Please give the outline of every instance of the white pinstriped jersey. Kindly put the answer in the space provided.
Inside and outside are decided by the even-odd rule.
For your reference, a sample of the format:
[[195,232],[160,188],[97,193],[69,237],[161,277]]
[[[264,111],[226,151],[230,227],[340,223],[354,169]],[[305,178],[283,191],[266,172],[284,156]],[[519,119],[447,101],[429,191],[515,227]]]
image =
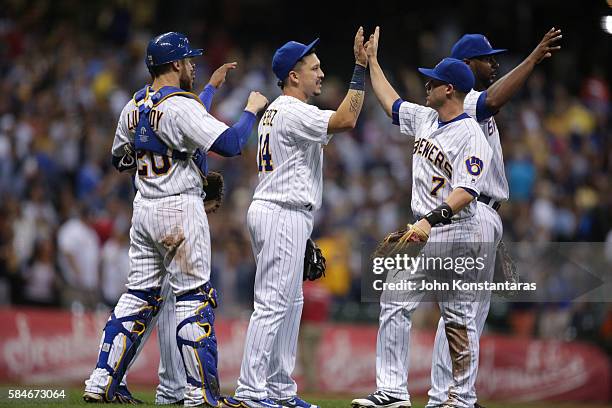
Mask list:
[[493,154],[491,161],[490,170],[487,177],[483,182],[482,187],[482,193],[498,201],[506,201],[509,197],[509,188],[507,179],[505,173],[502,148],[501,145],[499,132],[494,117],[484,112],[484,100],[486,97],[486,93],[477,91],[472,89],[466,96],[464,103],[464,109],[467,114],[477,121],[483,132],[487,141],[492,148]]
[[327,134],[328,122],[334,111],[320,109],[287,95],[281,95],[266,110],[258,126],[258,153],[257,162],[259,173],[259,183],[255,191],[253,199],[300,206],[311,206],[315,210],[320,208],[322,200],[322,182],[323,146],[327,144],[332,136]]
[[[173,96],[163,101],[151,110],[149,119],[152,127],[162,141],[170,148],[191,154],[199,147],[207,152],[218,136],[229,127],[215,118],[207,112],[204,106],[194,99],[180,96]],[[141,195],[146,198],[159,198],[187,192],[202,193],[202,182],[199,170],[192,160],[180,160],[154,154],[147,153],[138,156],[138,175],[135,180],[136,187]],[[132,98],[122,110],[116,131],[112,149],[112,155],[119,156],[124,155],[123,146],[129,143],[134,144],[134,135],[139,115],[138,109]]]
[[[478,124],[465,113],[446,123],[440,123],[438,114],[434,109],[404,101],[399,107],[399,124],[401,132],[415,137],[413,152],[412,197],[412,209],[415,217],[420,218],[441,204],[455,188],[463,187],[478,195],[481,191],[483,181],[486,177],[491,158],[492,152]],[[453,219],[472,217],[476,210],[475,200],[456,214]]]

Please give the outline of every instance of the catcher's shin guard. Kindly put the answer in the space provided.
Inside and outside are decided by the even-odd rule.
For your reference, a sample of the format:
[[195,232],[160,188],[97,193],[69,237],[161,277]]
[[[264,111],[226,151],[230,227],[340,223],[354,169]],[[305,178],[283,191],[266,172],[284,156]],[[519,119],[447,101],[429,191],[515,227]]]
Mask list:
[[[216,290],[208,283],[202,287],[176,297],[177,304],[180,302],[197,301],[201,302],[197,307],[194,315],[183,320],[177,327],[176,339],[184,364],[188,383],[203,390],[203,396],[207,404],[214,407],[220,406],[220,386],[217,367],[218,360],[217,343],[214,328],[214,313],[213,308],[217,307]],[[190,325],[181,335],[181,330]],[[190,339],[184,336],[193,337]]]
[[[105,389],[104,399],[109,402],[114,400],[117,389],[134,356],[141,341],[146,328],[159,310],[162,300],[160,296],[160,288],[148,290],[128,290],[128,294],[136,297],[148,303],[139,309],[136,314],[117,318],[113,312],[108,320],[104,329],[103,339],[96,367],[104,369],[108,371],[110,375],[110,379]],[[111,352],[118,346],[121,353],[113,367],[109,363],[109,359]],[[128,330],[123,324],[133,322],[132,328]],[[123,335],[123,341],[119,340],[118,344],[114,343],[117,337]]]

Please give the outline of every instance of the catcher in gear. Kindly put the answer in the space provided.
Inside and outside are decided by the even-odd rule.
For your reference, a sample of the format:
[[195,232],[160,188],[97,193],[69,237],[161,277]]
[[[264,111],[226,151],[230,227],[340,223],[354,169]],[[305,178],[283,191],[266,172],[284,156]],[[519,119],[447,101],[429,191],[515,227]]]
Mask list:
[[[193,94],[195,66],[190,58],[203,54],[202,50],[192,49],[186,37],[179,33],[166,33],[152,39],[147,48],[146,62],[154,82],[140,89],[122,110],[113,142],[112,163],[121,171],[136,169],[135,185],[137,189],[131,230],[147,236],[144,240],[130,242],[130,254],[152,248],[145,256],[130,257],[139,266],[131,269],[128,277],[130,293],[123,295],[114,310],[117,317],[109,319],[95,368],[87,381],[83,397],[87,402],[120,401],[118,386],[144,338],[144,331],[153,326],[153,313],[146,314],[143,329],[130,336],[132,322],[145,307],[151,309],[159,307],[158,292],[166,277],[172,275],[172,291],[177,294],[173,316],[178,324],[169,323],[170,335],[161,336],[161,354],[175,361],[174,354],[178,356],[179,364],[168,364],[159,374],[171,372],[172,381],[167,388],[178,391],[167,397],[158,393],[158,403],[172,403],[185,399],[188,405],[207,404],[215,407],[218,403],[217,346],[213,328],[216,293],[210,286],[210,240],[204,205],[197,195],[197,189],[203,185],[196,172],[208,173],[205,164],[206,152],[211,151],[225,157],[240,155],[256,120],[256,114],[266,106],[268,100],[257,92],[251,92],[244,111],[234,125],[228,126],[212,117],[208,112],[214,93],[224,80],[228,70],[236,68],[236,63],[226,64],[214,73],[209,84],[200,95]],[[164,217],[154,210],[147,213],[157,215],[144,217],[145,208],[159,207],[161,201],[180,208],[177,217]],[[187,275],[175,259],[165,256],[182,250],[189,265],[198,265],[197,272]],[[197,156],[203,157],[202,165],[189,163]],[[184,374],[167,369],[184,366]],[[177,111],[185,114],[176,121]],[[221,197],[210,192],[209,198]],[[173,242],[171,247],[166,246],[166,242]],[[193,245],[180,245],[190,241]],[[156,230],[151,234],[143,232]]]

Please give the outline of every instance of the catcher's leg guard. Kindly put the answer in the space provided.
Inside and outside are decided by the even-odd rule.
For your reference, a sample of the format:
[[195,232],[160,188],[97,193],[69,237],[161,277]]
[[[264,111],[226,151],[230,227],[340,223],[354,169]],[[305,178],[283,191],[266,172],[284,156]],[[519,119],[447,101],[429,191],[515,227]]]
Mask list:
[[[128,290],[128,294],[137,297],[147,303],[135,314],[117,318],[113,310],[104,330],[103,339],[96,367],[107,370],[110,375],[109,381],[105,388],[104,399],[109,402],[113,400],[122,379],[135,354],[147,326],[158,312],[162,301],[159,288],[149,290]],[[109,358],[114,350],[118,350],[120,354],[114,366],[109,365]],[[127,327],[132,321],[131,329],[126,328],[124,323],[128,323]]]
[[220,387],[217,366],[218,359],[217,342],[213,326],[215,317],[213,309],[217,306],[216,290],[208,283],[202,287],[177,296],[177,310],[185,302],[193,302],[195,310],[194,315],[183,320],[178,324],[176,337],[178,346],[184,363],[187,381],[190,385],[202,389],[205,402],[209,405],[215,407],[220,406]]

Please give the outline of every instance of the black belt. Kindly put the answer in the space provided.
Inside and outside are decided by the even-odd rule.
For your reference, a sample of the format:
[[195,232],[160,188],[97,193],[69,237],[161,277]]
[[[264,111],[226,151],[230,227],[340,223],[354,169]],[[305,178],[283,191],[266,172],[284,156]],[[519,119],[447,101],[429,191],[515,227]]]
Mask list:
[[497,201],[486,195],[481,194],[478,198],[477,200],[491,207],[496,211],[498,211],[501,206],[501,202]]

